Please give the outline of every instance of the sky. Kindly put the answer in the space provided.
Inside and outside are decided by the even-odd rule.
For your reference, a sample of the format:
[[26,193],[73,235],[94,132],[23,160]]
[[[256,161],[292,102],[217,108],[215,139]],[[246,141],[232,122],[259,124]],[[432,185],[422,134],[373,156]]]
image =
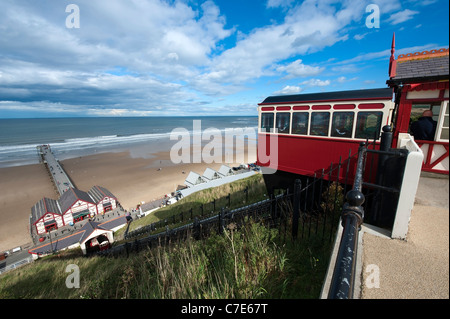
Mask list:
[[202,0],[0,0],[0,118],[78,117],[93,116],[172,116],[257,115],[257,105],[270,95],[310,93],[386,87],[392,38],[395,31],[396,43],[395,55],[449,47],[449,0],[358,0],[344,1],[322,0]]

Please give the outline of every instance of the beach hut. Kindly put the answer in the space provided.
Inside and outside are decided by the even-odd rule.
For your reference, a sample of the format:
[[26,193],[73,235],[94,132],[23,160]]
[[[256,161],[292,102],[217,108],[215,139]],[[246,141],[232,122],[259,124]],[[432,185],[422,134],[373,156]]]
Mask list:
[[46,198],[44,197],[33,206],[31,210],[31,224],[35,226],[37,234],[43,234],[63,226],[63,219],[59,205],[57,201],[52,199]]
[[210,168],[206,168],[206,169],[203,174],[203,178],[209,181],[211,180],[218,179],[222,177],[218,172]]
[[95,216],[97,213],[97,205],[94,200],[90,197],[88,193],[74,188],[69,188],[58,200],[61,211],[63,218],[64,224],[67,225],[83,220],[83,219]]
[[219,170],[218,172],[221,176],[225,177],[226,176],[234,175],[234,173],[232,169],[228,166],[226,165],[222,165]]
[[107,189],[103,187],[99,186],[94,186],[87,192],[97,205],[97,214],[101,214],[112,210],[116,208],[117,204],[117,198]]
[[190,187],[203,183],[207,182],[206,181],[203,177],[196,173],[191,171],[185,181],[185,185],[189,187]]

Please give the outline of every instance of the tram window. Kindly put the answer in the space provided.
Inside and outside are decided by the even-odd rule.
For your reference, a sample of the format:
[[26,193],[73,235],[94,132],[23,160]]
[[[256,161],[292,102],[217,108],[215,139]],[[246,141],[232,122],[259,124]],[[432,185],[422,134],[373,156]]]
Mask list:
[[445,140],[448,141],[449,139],[449,103],[445,101],[442,105],[443,108],[442,112],[442,116],[443,118],[441,124],[438,124],[439,126],[440,133],[438,133],[439,139],[441,141]]
[[335,137],[350,138],[351,138],[352,134],[353,125],[354,117],[354,113],[352,112],[334,112],[333,115],[332,128],[331,132],[331,136]]
[[276,116],[276,124],[275,126],[277,130],[278,128],[278,133],[282,133],[289,134],[290,126],[290,113],[284,112],[282,113],[277,113]]
[[273,131],[274,119],[274,113],[262,113],[261,116],[261,131],[264,132],[271,132]]
[[322,136],[326,136],[329,134],[328,133],[330,114],[329,112],[315,112],[311,113],[311,120],[310,135]]
[[357,118],[355,138],[368,139],[378,139],[380,134],[382,118],[383,114],[382,112],[359,112]]
[[309,113],[305,112],[295,112],[294,114],[293,112],[292,125],[292,134],[297,134],[306,135],[308,130],[308,127]]

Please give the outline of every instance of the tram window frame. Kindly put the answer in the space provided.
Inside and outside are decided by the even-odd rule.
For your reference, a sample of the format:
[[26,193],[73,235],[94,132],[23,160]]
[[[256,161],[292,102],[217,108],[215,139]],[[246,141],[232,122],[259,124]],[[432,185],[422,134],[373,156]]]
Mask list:
[[[308,135],[309,121],[309,112],[293,112],[292,117],[292,123],[291,134],[300,135]],[[300,125],[303,126],[304,124],[304,127],[296,128]],[[298,120],[297,117],[301,117]]]
[[[275,129],[277,130],[276,132],[280,134],[289,134],[290,132],[290,127],[291,113],[289,112],[278,112],[276,113],[275,122]],[[287,123],[287,126],[283,125],[283,129],[280,130],[281,123],[280,123],[282,118],[284,118],[283,124]],[[287,119],[285,118],[287,115]]]
[[[312,112],[311,115],[310,130],[310,134],[308,135],[315,136],[329,136],[330,113],[331,112]],[[320,120],[320,122],[315,122],[318,116],[322,116],[325,115],[324,119]]]
[[439,111],[439,116],[437,124],[436,132],[436,136],[435,140],[441,142],[448,142],[449,140],[449,101],[443,101],[441,104]]
[[[260,128],[261,132],[273,132],[274,125],[275,121],[275,117],[273,112],[265,112],[261,113],[261,121]],[[268,124],[272,124],[270,125],[266,125]],[[267,116],[267,120],[266,118]],[[271,120],[270,118],[271,116]]]
[[[346,138],[352,138],[354,119],[354,112],[343,112],[339,111],[341,112],[333,112],[332,124],[331,133],[331,137]],[[339,123],[338,125],[337,121],[342,122],[342,120],[344,120],[345,124],[343,125]],[[341,118],[343,115],[344,119]]]
[[[383,111],[363,111],[357,113],[356,127],[355,132],[355,138],[360,139],[373,139],[377,140],[380,138],[381,128],[383,117]],[[374,115],[377,117],[375,126],[370,126],[370,128],[375,127],[375,129],[368,131],[369,127],[367,125],[369,116]],[[362,124],[365,127],[361,128]]]

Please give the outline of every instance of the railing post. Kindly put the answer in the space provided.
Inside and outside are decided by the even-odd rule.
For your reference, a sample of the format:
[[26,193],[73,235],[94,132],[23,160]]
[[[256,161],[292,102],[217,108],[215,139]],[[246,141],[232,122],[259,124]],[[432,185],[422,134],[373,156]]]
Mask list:
[[298,227],[300,211],[300,199],[301,181],[298,179],[295,180],[294,191],[294,205],[293,209],[292,226],[292,236],[295,240],[296,239],[298,235]]
[[[385,180],[386,162],[390,155],[384,154],[380,154],[378,160],[376,178],[375,184],[380,185],[385,185]],[[380,215],[381,202],[382,198],[382,192],[378,189],[375,194],[374,199],[372,202],[370,223],[376,223]],[[380,146],[380,151],[388,151],[391,147],[392,142],[393,134],[389,125],[387,125],[382,128],[383,132],[381,135]]]
[[200,238],[200,224],[197,216],[196,218],[195,216],[193,226],[193,231],[194,239],[199,240]]
[[170,243],[170,235],[169,228],[166,224],[165,237],[165,244]]
[[139,251],[139,242],[136,238],[135,240],[134,244],[134,248],[137,254]]
[[225,211],[223,207],[222,207],[220,212],[219,215],[219,234],[222,234],[223,230],[225,227]]

